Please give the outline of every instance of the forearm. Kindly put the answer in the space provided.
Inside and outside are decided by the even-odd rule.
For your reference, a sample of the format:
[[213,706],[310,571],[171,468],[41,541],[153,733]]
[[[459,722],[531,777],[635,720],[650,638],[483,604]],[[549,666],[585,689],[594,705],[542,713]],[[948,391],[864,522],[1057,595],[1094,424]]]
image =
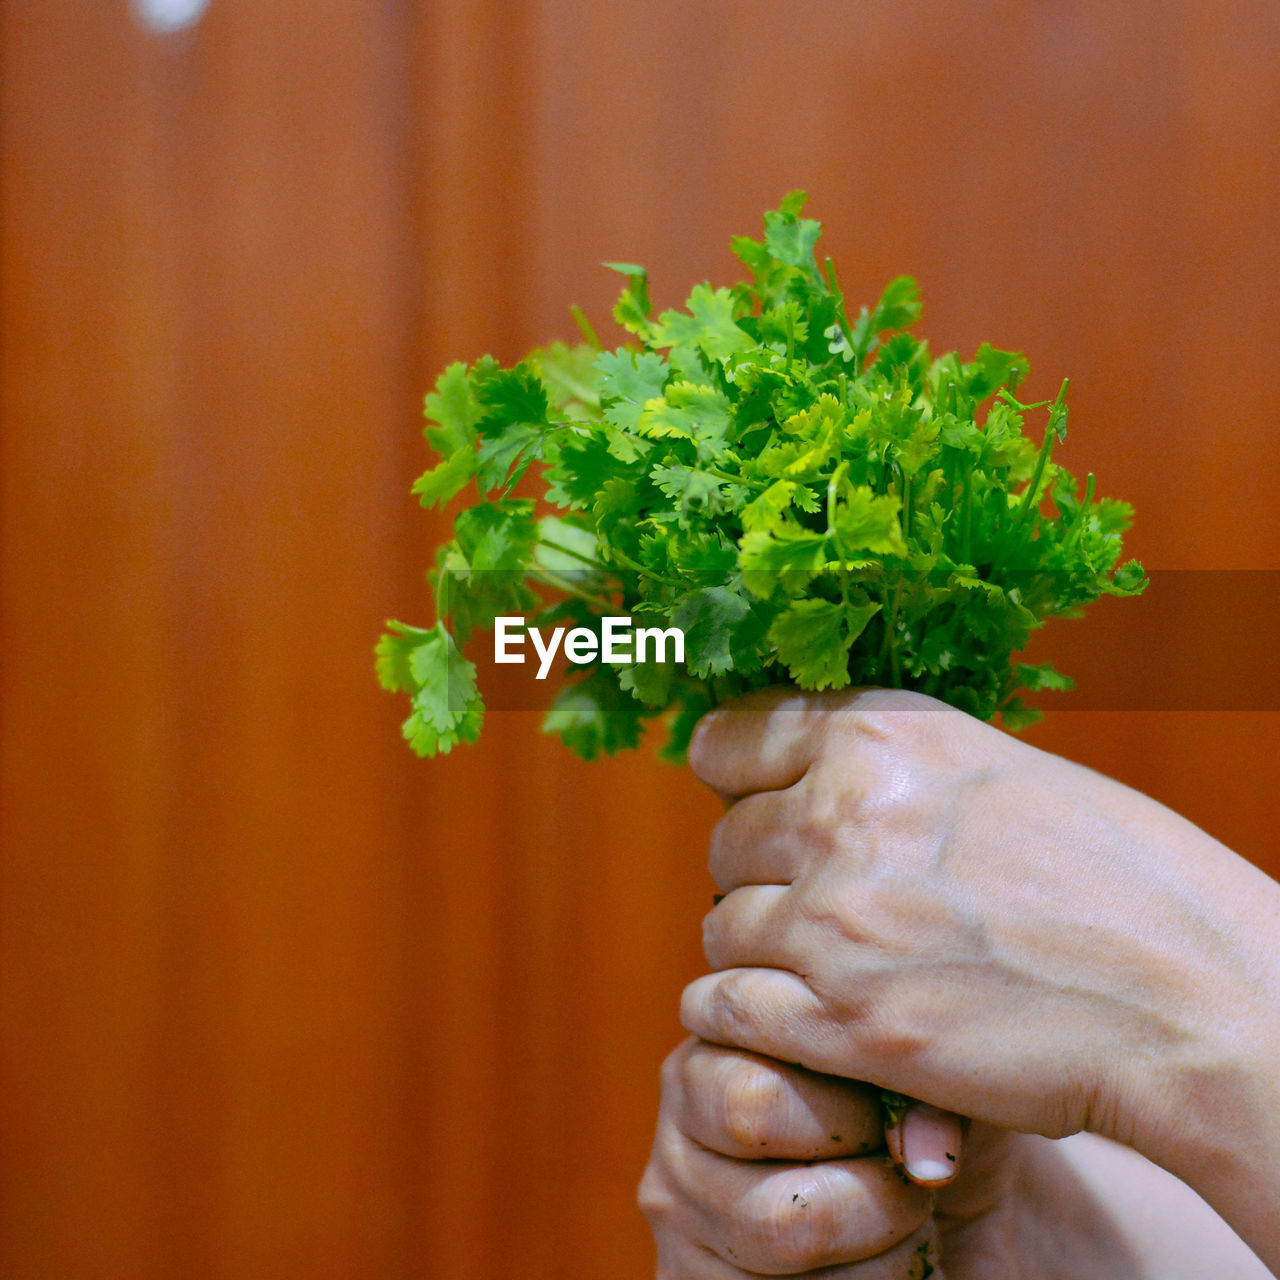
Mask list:
[[1280,1052],[1280,885],[1248,867],[1246,875],[1232,885],[1232,912],[1221,917],[1232,921],[1230,961],[1203,991],[1203,1035],[1172,1047],[1151,1076],[1159,1103],[1151,1112],[1155,1125],[1133,1136],[1133,1146],[1198,1191],[1276,1273],[1280,1274]]
[[[1280,1118],[1280,1071],[1274,1057],[1268,1060],[1257,1058],[1246,1064],[1228,1063],[1203,1082],[1201,1105],[1189,1107],[1180,1131],[1176,1135],[1176,1154],[1160,1162],[1197,1190],[1247,1242],[1275,1273],[1280,1274]],[[1280,1018],[1271,1020],[1273,1055],[1280,1044]]]
[[1023,1272],[1047,1280],[1256,1280],[1274,1280],[1271,1272],[1206,1202],[1182,1182],[1129,1149],[1090,1133],[1062,1140],[1026,1139],[1018,1181],[1018,1233]]

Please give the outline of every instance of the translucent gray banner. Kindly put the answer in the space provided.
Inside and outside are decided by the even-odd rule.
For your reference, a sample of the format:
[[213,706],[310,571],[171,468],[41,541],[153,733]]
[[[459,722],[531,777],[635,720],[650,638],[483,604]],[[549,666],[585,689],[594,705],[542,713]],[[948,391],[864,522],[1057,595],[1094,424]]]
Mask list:
[[[1072,691],[1027,695],[1027,701],[1045,711],[1280,711],[1280,570],[1231,569],[1227,570],[1153,570],[1145,593],[1133,598],[1105,597],[1089,605],[1080,618],[1052,619],[1034,634],[1020,661],[1052,664],[1076,683]],[[495,662],[495,632],[479,629],[462,648],[467,658],[477,665],[480,690],[490,711],[545,711],[570,671],[581,670],[565,660],[562,646],[550,664],[544,664],[527,634],[521,645],[508,642],[506,656],[523,652],[525,662]],[[545,665],[547,678],[537,679],[538,670]]]

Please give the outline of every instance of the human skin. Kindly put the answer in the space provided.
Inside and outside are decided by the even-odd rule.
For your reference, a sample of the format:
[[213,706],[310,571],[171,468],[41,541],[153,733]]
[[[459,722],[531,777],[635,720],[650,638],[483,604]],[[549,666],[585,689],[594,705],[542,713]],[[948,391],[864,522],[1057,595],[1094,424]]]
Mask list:
[[931,1265],[936,1280],[1119,1280],[1268,1280],[1270,1273],[1220,1218],[1187,1187],[1131,1151],[1088,1134],[1057,1141],[974,1125],[948,1185],[928,1192],[895,1175],[885,1154],[874,1091],[864,1085],[690,1038],[664,1063],[662,1105],[653,1151],[640,1193],[658,1245],[658,1280],[736,1280],[749,1275],[823,1276],[826,1280],[919,1280]]
[[713,972],[686,989],[681,1014],[687,1030],[705,1040],[879,1085],[999,1128],[1054,1137],[1088,1130],[1131,1147],[1199,1192],[1274,1271],[1280,1260],[1280,886],[1175,813],[1110,779],[1043,752],[923,695],[881,689],[819,696],[770,689],[712,713],[698,726],[689,757],[696,774],[730,804],[712,839],[711,870],[724,898],[705,920],[704,945]]
[[746,1275],[801,1275],[858,1262],[857,1280],[902,1280],[925,1271],[919,1260],[922,1248],[936,1257],[938,1240],[932,1191],[906,1182],[887,1155],[874,1089],[848,1081],[838,1081],[742,1052],[689,1040],[667,1059],[663,1069],[662,1105],[653,1153],[641,1187],[640,1203],[653,1228],[658,1251],[658,1280],[731,1280]]

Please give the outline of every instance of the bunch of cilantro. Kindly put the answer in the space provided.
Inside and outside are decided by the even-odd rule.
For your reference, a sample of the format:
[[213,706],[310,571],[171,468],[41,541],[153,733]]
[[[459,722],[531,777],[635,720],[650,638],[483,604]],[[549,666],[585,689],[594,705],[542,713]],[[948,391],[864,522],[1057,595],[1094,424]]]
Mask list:
[[[380,682],[412,700],[404,734],[418,754],[432,755],[479,736],[484,711],[474,668],[457,646],[501,616],[527,615],[531,626],[600,629],[608,615],[685,632],[685,661],[573,665],[544,722],[584,759],[639,744],[647,721],[661,715],[669,726],[666,756],[681,759],[696,720],[717,702],[762,685],[789,683],[810,691],[871,684],[916,689],[1014,729],[1039,717],[1021,695],[1071,684],[1051,667],[1016,662],[1033,629],[1105,594],[1136,595],[1146,584],[1136,561],[1117,567],[1132,509],[1083,487],[1051,458],[1067,429],[1066,382],[1053,402],[1023,404],[1015,393],[1029,370],[1024,356],[983,344],[967,363],[951,352],[936,358],[910,330],[922,311],[915,281],[901,276],[851,320],[829,259],[817,265],[818,222],[802,217],[805,195],[797,191],[764,217],[763,241],[738,236],[731,246],[752,277],[727,289],[696,285],[683,308],[653,315],[644,268],[611,262],[627,281],[613,314],[635,341],[607,352],[578,312],[587,343],[540,349],[509,370],[490,358],[449,366],[426,401],[427,439],[443,459],[413,485],[424,507],[445,503],[474,483],[474,497],[455,517],[452,538],[438,552],[433,584],[438,622],[427,630],[392,621],[376,652]],[[1029,415],[1044,415],[1039,446],[1023,432]]]

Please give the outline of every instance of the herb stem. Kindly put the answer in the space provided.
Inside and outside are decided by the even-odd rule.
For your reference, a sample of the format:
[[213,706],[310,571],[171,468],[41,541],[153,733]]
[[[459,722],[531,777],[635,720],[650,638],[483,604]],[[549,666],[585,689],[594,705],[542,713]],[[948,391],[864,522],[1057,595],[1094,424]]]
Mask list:
[[574,304],[570,308],[571,315],[578,327],[594,350],[603,351],[603,345],[594,328],[584,312],[578,305]]
[[758,480],[725,471],[713,465],[705,465],[702,469],[709,474],[728,483],[763,491],[771,486],[771,481]]
[[[445,593],[446,576],[448,571],[445,567],[441,566],[435,578],[433,596],[435,605],[436,625],[443,623],[448,615],[447,600]],[[445,602],[446,608],[441,608],[441,602]]]
[[889,652],[891,675],[891,688],[902,688],[902,680],[896,633],[900,590],[895,587],[893,595],[891,622],[891,639]]
[[562,372],[559,375],[563,387],[585,406],[597,406],[599,402],[599,396],[596,390],[580,380],[572,377]]
[[861,371],[861,355],[854,347],[853,335],[844,304],[844,297],[839,285],[833,258],[827,256],[825,260],[826,282],[836,303],[836,318],[842,333],[855,357],[855,371]]
[[606,572],[606,567],[599,561],[547,538],[541,538],[540,545],[576,560],[592,568]]
[[836,511],[839,483],[848,472],[850,465],[849,460],[844,460],[836,468],[828,481],[827,490],[827,504],[828,534],[836,545],[837,551],[841,559],[846,557],[837,532],[836,521]]
[[644,567],[632,560],[618,549],[614,548],[611,553],[613,559],[623,566],[655,582],[683,591],[687,589],[687,584],[678,580],[667,577]]
[[546,569],[531,570],[530,576],[543,584],[565,592],[585,602],[603,614],[607,614],[614,608],[612,601],[584,590],[572,581]]
[[901,674],[895,632],[900,590],[896,587],[889,593],[880,614],[884,619],[884,634],[879,662],[881,677],[887,663],[889,670],[888,688],[901,688]]
[[1014,522],[1015,527],[1021,524],[1026,517],[1034,502],[1046,467],[1052,453],[1056,437],[1052,429],[1046,429],[1045,435],[1031,480],[1016,514]]
[[1088,517],[1088,512],[1093,500],[1095,489],[1095,474],[1090,472],[1087,478],[1086,491],[1078,509],[1070,532],[1070,536],[1073,542],[1078,542]]
[[844,460],[837,467],[828,481],[827,500],[828,534],[834,544],[841,567],[839,578],[842,601],[846,614],[850,606],[849,591],[849,576],[845,569],[845,564],[848,557],[839,535],[836,518],[836,511],[840,482],[848,472],[850,465],[849,460]]

